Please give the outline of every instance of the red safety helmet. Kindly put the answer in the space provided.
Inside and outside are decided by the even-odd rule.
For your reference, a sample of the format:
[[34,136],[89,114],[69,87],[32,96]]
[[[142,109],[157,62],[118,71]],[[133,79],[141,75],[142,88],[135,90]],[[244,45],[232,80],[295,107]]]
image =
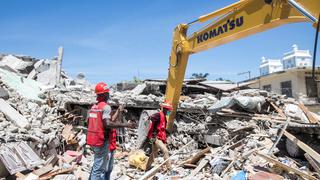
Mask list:
[[99,82],[95,87],[95,93],[97,94],[108,93],[109,92],[109,88],[108,88],[106,83],[103,82]]
[[166,101],[160,104],[161,107],[166,109],[170,111],[174,110],[173,109],[173,107],[171,103]]

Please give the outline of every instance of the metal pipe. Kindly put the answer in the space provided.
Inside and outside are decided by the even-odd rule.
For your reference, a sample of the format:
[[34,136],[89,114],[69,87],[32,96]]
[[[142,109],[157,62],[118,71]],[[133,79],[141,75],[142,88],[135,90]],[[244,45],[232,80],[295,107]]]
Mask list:
[[301,13],[307,18],[314,23],[318,22],[317,21],[317,19],[304,8],[300,5],[294,0],[288,0],[288,3],[293,7],[296,9]]
[[199,21],[199,19],[195,20],[186,24],[190,25],[193,24]]

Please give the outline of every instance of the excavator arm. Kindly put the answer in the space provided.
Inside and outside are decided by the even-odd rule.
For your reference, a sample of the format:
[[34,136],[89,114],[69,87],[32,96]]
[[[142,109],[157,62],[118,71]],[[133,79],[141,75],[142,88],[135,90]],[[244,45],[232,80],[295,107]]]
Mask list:
[[[240,0],[240,1],[224,8],[206,15],[200,17],[195,21],[188,24],[179,24],[174,30],[172,46],[169,64],[169,69],[167,81],[167,85],[165,97],[166,101],[171,102],[174,109],[168,119],[168,124],[167,129],[172,132],[173,123],[178,105],[189,55],[209,49],[239,39],[285,24],[299,22],[312,22],[315,26],[318,20],[320,9],[320,0]],[[187,33],[188,27],[194,23],[199,22],[205,22],[211,20],[213,22],[188,36]]]

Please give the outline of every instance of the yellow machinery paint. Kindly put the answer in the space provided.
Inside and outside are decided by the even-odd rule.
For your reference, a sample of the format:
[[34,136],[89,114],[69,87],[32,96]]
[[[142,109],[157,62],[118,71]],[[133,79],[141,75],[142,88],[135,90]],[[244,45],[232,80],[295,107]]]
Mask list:
[[[166,93],[165,97],[166,101],[171,102],[173,106],[173,111],[169,117],[167,129],[172,132],[173,122],[175,117],[185,73],[189,55],[199,52],[254,34],[285,24],[299,22],[308,22],[310,18],[297,9],[297,8],[291,4],[294,2],[300,6],[312,16],[318,18],[320,11],[320,0],[240,0],[240,1],[221,9],[203,16],[201,16],[194,22],[187,24],[179,24],[174,30],[172,46],[170,58]],[[192,24],[198,22],[205,22],[213,19],[213,22],[198,31],[194,32],[191,36],[187,36],[188,27]],[[315,24],[318,22],[311,22]]]

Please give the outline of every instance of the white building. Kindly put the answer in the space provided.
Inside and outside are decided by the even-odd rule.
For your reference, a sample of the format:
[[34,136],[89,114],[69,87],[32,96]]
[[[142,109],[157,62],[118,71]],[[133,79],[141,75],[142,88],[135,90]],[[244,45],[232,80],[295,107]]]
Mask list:
[[259,67],[260,69],[260,76],[264,76],[275,72],[281,71],[283,70],[283,66],[281,62],[281,60],[275,59],[265,59],[265,57],[262,57],[262,60]]
[[[313,105],[317,104],[320,105],[320,82],[314,81],[312,78],[312,67],[295,67],[263,76],[261,76],[242,82],[238,83],[250,83],[249,87],[253,88],[262,89],[271,92],[271,91],[276,93],[285,95],[288,97],[292,97],[302,102],[307,105],[313,104]],[[320,77],[320,67],[316,67],[315,75],[318,80]]]
[[[297,45],[292,45],[293,50],[284,54],[282,61],[278,60],[266,59],[263,56],[260,66],[260,76],[240,83],[250,83],[249,87],[263,89],[263,90],[276,92],[276,93],[285,95],[288,97],[292,97],[302,102],[307,105],[317,107],[317,112],[320,111],[320,81],[315,81],[312,77],[312,63],[311,56],[309,50],[299,50]],[[320,67],[316,67],[316,79],[320,79]]]
[[297,45],[294,44],[292,47],[294,49],[291,51],[286,53],[285,52],[282,60],[283,64],[283,68],[284,70],[296,67],[310,67],[312,66],[311,57],[309,50],[299,50]]

